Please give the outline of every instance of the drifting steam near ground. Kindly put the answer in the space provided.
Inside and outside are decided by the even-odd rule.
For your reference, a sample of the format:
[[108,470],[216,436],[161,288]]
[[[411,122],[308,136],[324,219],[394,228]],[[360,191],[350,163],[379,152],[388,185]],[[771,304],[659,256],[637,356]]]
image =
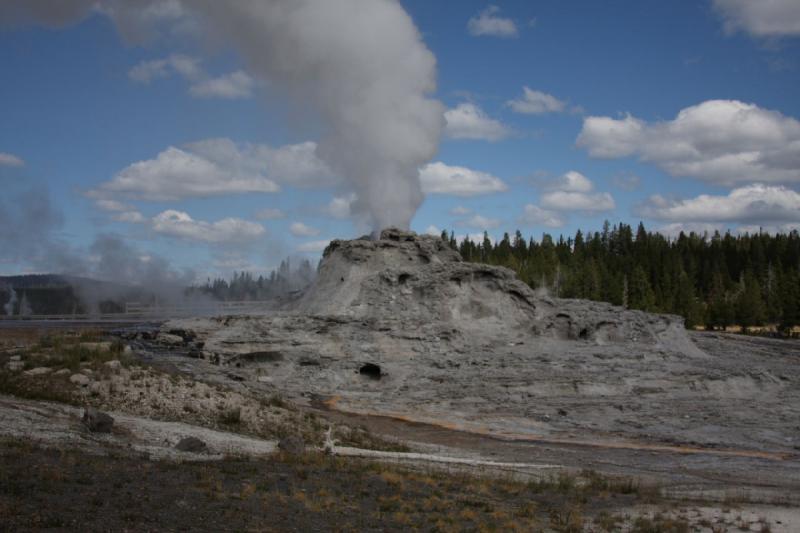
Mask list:
[[336,173],[348,181],[358,198],[352,209],[376,231],[389,226],[407,227],[423,199],[418,169],[434,157],[444,124],[443,105],[427,96],[436,89],[436,64],[434,55],[427,49],[411,19],[397,0],[239,0],[232,2],[208,0],[66,0],[54,3],[50,0],[8,0],[0,4],[0,19],[14,23],[35,22],[52,26],[69,25],[97,12],[113,19],[123,37],[129,41],[145,40],[163,31],[187,34],[207,42],[208,37],[236,48],[255,76],[315,111],[325,128],[317,149],[319,157]]

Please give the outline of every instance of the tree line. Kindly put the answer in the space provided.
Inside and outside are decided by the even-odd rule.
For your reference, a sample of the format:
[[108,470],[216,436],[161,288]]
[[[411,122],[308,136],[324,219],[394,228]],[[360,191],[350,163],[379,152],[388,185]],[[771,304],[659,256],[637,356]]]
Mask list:
[[733,235],[716,232],[712,235],[682,232],[675,238],[647,231],[641,222],[635,232],[630,225],[622,223],[612,225],[606,220],[601,231],[585,234],[580,230],[572,237],[559,236],[557,240],[545,232],[539,241],[524,238],[518,229],[512,237],[506,232],[499,241],[493,242],[486,232],[480,243],[468,238],[458,243],[453,232],[441,236],[468,261],[504,266],[514,270],[522,280],[535,289],[546,289],[553,297],[594,299],[645,311],[679,314],[685,318],[687,327],[725,328],[736,324],[745,328],[774,324],[784,331],[800,324],[800,236],[797,231],[772,235],[766,233]]
[[315,278],[315,272],[310,262],[303,258],[295,268],[288,258],[283,260],[277,270],[272,270],[267,276],[261,275],[257,277],[248,272],[234,272],[230,280],[222,278],[208,279],[204,284],[192,286],[185,291],[187,295],[198,293],[209,296],[219,301],[258,301],[279,298],[306,287]]

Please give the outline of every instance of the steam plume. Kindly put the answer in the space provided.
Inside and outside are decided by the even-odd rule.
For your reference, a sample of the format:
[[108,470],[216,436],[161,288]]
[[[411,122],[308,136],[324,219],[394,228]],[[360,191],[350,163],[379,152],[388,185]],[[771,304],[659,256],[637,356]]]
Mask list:
[[216,0],[79,0],[7,0],[0,8],[0,17],[37,20],[52,25],[64,25],[95,10],[113,18],[124,37],[135,40],[165,22],[189,19],[223,42],[235,47],[256,75],[317,112],[325,129],[318,147],[318,156],[350,183],[359,200],[353,204],[354,213],[365,216],[375,231],[392,224],[406,229],[423,199],[418,169],[435,155],[444,123],[442,104],[427,96],[436,89],[436,59],[423,43],[419,33],[398,0],[238,0],[231,2]]

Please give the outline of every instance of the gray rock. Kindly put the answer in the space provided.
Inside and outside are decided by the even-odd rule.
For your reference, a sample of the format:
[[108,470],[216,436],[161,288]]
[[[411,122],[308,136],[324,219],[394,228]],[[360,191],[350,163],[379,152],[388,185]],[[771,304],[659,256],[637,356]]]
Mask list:
[[195,437],[192,436],[183,438],[175,445],[175,449],[183,452],[192,453],[202,453],[207,451],[207,446],[205,442]]
[[81,342],[79,345],[81,349],[94,352],[100,352],[109,351],[111,348],[112,342]]
[[121,361],[117,360],[106,361],[105,366],[107,367],[114,372],[118,372],[120,370],[121,366]]
[[85,387],[89,385],[90,379],[86,375],[80,374],[72,374],[69,381],[81,387]]
[[111,416],[105,413],[91,407],[87,407],[84,411],[82,421],[89,431],[99,433],[107,433],[111,432],[113,426],[114,420]]
[[159,333],[157,339],[158,343],[164,344],[168,346],[179,346],[185,343],[183,338],[177,335],[172,334],[168,333]]
[[48,374],[52,372],[52,369],[47,367],[39,367],[32,369],[25,372],[26,375],[31,376],[40,376]]
[[305,443],[302,437],[295,435],[291,435],[281,439],[278,444],[278,448],[285,453],[292,455],[299,455],[305,452]]
[[15,372],[23,370],[25,364],[21,361],[12,361],[14,360],[10,361],[6,364],[6,368],[10,371]]

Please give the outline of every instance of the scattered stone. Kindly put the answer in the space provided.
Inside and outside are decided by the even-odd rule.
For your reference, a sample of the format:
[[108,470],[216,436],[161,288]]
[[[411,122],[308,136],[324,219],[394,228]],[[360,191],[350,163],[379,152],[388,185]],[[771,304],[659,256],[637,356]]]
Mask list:
[[31,376],[39,376],[48,374],[52,372],[52,369],[48,367],[39,367],[32,369],[25,372],[26,375]]
[[302,437],[295,435],[291,435],[281,439],[278,444],[278,448],[285,453],[292,455],[299,455],[305,452],[305,443]]
[[121,367],[121,362],[118,360],[112,360],[105,363],[106,368],[107,367],[115,373],[119,371]]
[[112,342],[81,342],[79,345],[80,348],[89,351],[97,352],[108,351],[111,349]]
[[207,451],[207,446],[205,442],[195,437],[192,436],[183,438],[175,445],[175,449],[183,452],[194,453],[202,453]]
[[92,407],[87,407],[84,411],[82,421],[89,431],[97,433],[107,433],[111,432],[114,420],[111,416]]
[[9,358],[9,361],[13,362],[17,362],[21,361],[21,356],[19,355],[14,355]]
[[23,362],[18,360],[16,361],[11,360],[13,361],[9,361],[6,365],[6,368],[11,371],[14,372],[23,370],[24,366]]
[[90,379],[86,376],[82,374],[73,374],[70,378],[70,382],[81,387],[85,387],[89,385]]
[[63,369],[58,370],[53,374],[56,376],[62,376],[71,374],[71,372],[70,370],[66,368],[61,368]]
[[184,344],[184,339],[180,336],[168,333],[159,333],[157,339],[158,342],[169,346],[178,346]]

